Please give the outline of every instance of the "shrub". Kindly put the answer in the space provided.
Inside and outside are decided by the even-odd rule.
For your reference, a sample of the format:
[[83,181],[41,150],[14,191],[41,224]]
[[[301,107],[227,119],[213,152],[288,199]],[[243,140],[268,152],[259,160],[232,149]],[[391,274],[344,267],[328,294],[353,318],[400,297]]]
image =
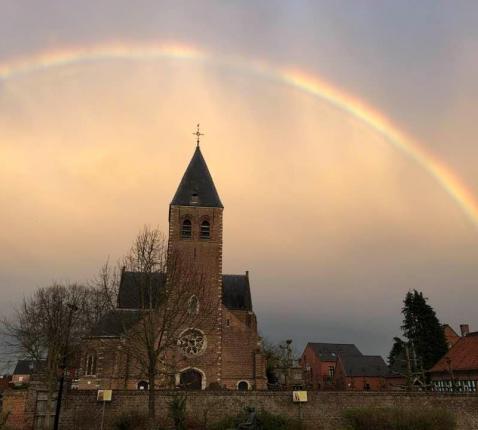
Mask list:
[[119,416],[114,420],[113,425],[113,430],[142,430],[147,428],[147,417],[135,411],[124,413]]
[[175,395],[169,403],[169,414],[173,421],[175,430],[186,430],[186,396]]
[[449,411],[442,409],[402,408],[395,407],[381,408],[369,407],[371,408],[356,408],[346,410],[344,414],[345,430],[368,430],[372,429],[377,430],[454,430],[456,427],[456,421],[454,416]]

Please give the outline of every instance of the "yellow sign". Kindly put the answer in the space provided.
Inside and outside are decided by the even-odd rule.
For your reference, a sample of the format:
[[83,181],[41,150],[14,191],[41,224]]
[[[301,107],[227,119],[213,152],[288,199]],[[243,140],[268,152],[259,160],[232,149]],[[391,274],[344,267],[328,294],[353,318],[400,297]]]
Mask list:
[[307,391],[293,391],[293,402],[299,403],[306,402],[307,402]]
[[110,402],[112,399],[112,390],[98,390],[97,395],[97,401]]

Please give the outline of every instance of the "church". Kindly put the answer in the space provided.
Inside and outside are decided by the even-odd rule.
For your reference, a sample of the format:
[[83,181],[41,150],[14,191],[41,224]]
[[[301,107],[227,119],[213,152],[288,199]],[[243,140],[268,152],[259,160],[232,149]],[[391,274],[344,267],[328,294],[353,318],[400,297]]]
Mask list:
[[[203,331],[185,328],[176,345],[177,351],[172,351],[180,356],[180,364],[176,370],[173,378],[156,382],[156,388],[161,389],[183,388],[192,389],[267,390],[264,353],[258,333],[256,317],[253,310],[248,271],[243,274],[222,274],[223,233],[223,214],[224,208],[200,148],[198,131],[197,147],[169,206],[169,227],[168,250],[175,249],[194,256],[194,264],[206,269],[207,297],[219,298],[212,317],[213,326]],[[80,365],[75,386],[79,389],[124,389],[139,390],[148,388],[148,379],[129,362],[124,346],[128,331],[133,329],[141,318],[142,300],[136,281],[142,273],[123,270],[121,275],[116,309],[105,315],[81,345]],[[157,273],[156,281],[159,285],[165,282],[167,274]]]

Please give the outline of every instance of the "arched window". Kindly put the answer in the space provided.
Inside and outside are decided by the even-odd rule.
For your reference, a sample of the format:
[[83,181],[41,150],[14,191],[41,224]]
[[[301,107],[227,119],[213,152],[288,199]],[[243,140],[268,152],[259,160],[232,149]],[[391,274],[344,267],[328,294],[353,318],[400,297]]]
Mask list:
[[198,296],[192,295],[189,300],[188,303],[188,313],[192,315],[195,315],[199,313],[199,301],[197,297]]
[[86,355],[85,370],[85,376],[91,376],[96,375],[96,354],[94,353],[89,353]]
[[143,390],[144,391],[148,390],[149,386],[148,382],[144,381],[139,381],[137,385],[137,389],[139,390]]
[[192,224],[190,220],[189,219],[185,219],[182,224],[181,233],[181,237],[184,238],[191,238],[192,236]]
[[200,228],[200,238],[203,239],[209,239],[210,237],[210,223],[206,220],[202,222]]

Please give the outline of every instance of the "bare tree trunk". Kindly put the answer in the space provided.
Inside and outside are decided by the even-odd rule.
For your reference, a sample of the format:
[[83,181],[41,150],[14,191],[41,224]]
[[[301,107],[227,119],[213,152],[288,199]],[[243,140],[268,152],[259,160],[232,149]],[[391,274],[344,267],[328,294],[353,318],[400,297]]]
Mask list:
[[155,428],[156,419],[155,398],[155,370],[150,368],[148,374],[148,381],[149,385],[148,396],[148,422],[149,430],[154,430]]

